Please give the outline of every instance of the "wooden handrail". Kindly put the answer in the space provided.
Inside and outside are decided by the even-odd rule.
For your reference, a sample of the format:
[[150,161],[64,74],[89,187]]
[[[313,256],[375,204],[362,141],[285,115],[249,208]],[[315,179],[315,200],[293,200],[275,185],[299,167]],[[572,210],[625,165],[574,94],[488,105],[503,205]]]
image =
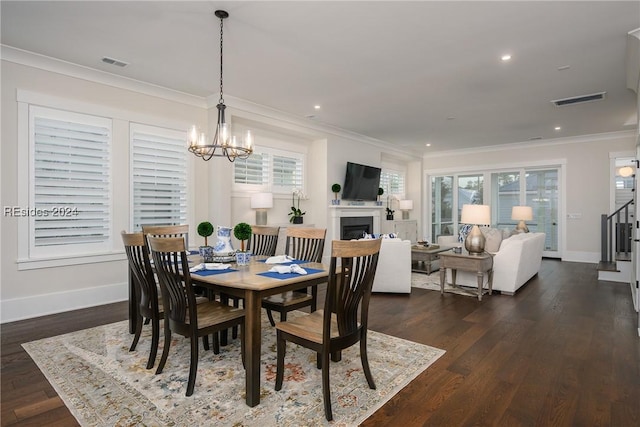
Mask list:
[[[631,245],[630,224],[629,219],[634,216],[630,210],[630,206],[634,204],[633,199],[623,205],[609,216],[605,214],[601,215],[601,262],[606,263],[610,263],[614,262],[614,252],[616,255],[623,254],[628,255],[631,251]],[[621,221],[621,216],[624,216],[624,221]]]

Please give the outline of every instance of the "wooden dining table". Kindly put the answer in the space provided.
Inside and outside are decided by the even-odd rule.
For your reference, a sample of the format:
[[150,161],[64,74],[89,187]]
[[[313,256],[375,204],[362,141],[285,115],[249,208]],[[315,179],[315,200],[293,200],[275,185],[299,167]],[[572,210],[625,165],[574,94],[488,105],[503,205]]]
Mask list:
[[[232,271],[204,276],[196,273],[191,273],[191,278],[194,283],[200,286],[233,296],[244,298],[245,320],[245,337],[246,402],[248,406],[253,407],[259,404],[260,400],[261,334],[262,324],[261,301],[265,297],[287,291],[296,290],[328,282],[329,267],[320,263],[305,263],[299,264],[302,268],[310,270],[318,270],[305,275],[293,273],[287,274],[285,279],[268,277],[258,274],[267,272],[274,265],[261,262],[267,257],[252,257],[250,264],[243,266],[231,264],[230,269]],[[191,258],[197,262],[198,255]]]

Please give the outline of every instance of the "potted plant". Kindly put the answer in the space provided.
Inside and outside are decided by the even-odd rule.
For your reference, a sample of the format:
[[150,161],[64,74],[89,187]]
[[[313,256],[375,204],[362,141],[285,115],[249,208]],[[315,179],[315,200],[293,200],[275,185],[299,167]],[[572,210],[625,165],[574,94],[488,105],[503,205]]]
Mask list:
[[380,197],[384,194],[384,190],[381,186],[380,188],[379,186],[377,195],[378,195],[376,203],[377,206],[381,206],[382,204],[381,200],[380,202]]
[[245,251],[245,241],[248,241],[250,238],[252,233],[252,229],[250,225],[246,223],[242,222],[236,225],[233,230],[234,236],[240,241],[241,245],[241,249],[236,254],[236,260],[237,264],[241,265],[245,265],[249,263],[250,257],[250,253]]
[[394,213],[395,211],[390,209],[388,206],[386,209],[386,219],[389,220],[394,220]]
[[303,224],[303,216],[307,212],[302,212],[299,206],[301,199],[307,199],[303,192],[299,189],[294,189],[292,193],[292,204],[291,211],[288,215],[291,217],[290,222],[294,224]]
[[332,205],[338,205],[340,204],[340,200],[338,198],[338,194],[341,190],[341,185],[337,183],[334,183],[331,187],[331,191],[333,192],[335,197],[334,198],[332,201]]
[[199,255],[203,258],[204,262],[211,262],[213,258],[213,248],[208,245],[208,237],[213,234],[214,228],[212,224],[207,221],[199,223],[197,228],[197,232],[200,236],[204,237],[204,246],[199,246]]

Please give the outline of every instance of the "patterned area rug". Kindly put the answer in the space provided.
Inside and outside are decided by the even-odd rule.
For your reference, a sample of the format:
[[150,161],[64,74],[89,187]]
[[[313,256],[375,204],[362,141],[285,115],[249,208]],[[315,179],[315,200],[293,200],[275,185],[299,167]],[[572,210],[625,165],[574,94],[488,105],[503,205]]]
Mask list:
[[[275,331],[264,317],[263,322],[263,336],[261,378],[261,404],[251,409],[244,401],[245,374],[241,362],[239,340],[234,340],[217,355],[200,347],[200,356],[195,391],[191,397],[184,396],[188,377],[189,341],[174,335],[168,360],[163,373],[155,376],[155,369],[145,370],[150,342],[150,325],[145,326],[136,351],[128,351],[132,339],[125,321],[22,344],[82,426],[120,426],[143,425],[172,426],[308,426],[329,425],[324,416],[320,370],[316,369],[316,355],[310,350],[288,343],[284,384],[280,393],[274,390],[276,368]],[[370,365],[377,389],[369,389],[361,367],[358,344],[344,351],[341,362],[331,364],[331,391],[334,420],[330,425],[356,426],[379,408],[408,383],[444,354],[444,350],[369,331],[368,350]],[[163,340],[161,336],[157,365],[160,358]]]
[[[440,271],[435,271],[434,273],[428,274],[412,272],[412,282],[410,286],[440,292]],[[466,287],[461,288],[455,287],[445,284],[445,292],[471,297],[477,298],[476,292],[477,288],[467,290]]]

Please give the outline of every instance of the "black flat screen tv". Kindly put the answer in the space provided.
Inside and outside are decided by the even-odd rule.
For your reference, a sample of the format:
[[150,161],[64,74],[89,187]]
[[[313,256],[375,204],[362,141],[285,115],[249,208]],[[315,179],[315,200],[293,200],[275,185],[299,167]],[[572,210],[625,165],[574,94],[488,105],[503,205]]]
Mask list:
[[347,162],[346,173],[342,195],[342,198],[346,200],[358,200],[373,201],[377,200],[379,186],[380,182],[381,168],[375,167],[349,162]]

